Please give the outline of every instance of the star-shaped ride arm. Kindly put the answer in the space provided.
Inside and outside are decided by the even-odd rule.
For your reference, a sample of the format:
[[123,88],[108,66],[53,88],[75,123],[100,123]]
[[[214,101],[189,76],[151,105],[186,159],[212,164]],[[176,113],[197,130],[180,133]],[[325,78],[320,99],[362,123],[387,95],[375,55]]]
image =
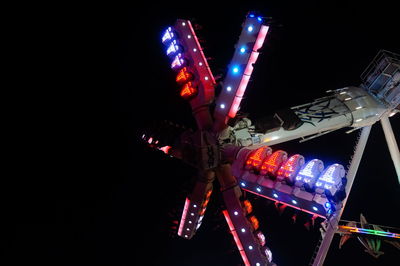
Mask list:
[[266,37],[269,27],[263,24],[263,20],[261,17],[257,17],[253,14],[249,14],[243,24],[243,28],[238,41],[235,47],[235,51],[232,59],[228,67],[227,73],[222,84],[222,90],[216,101],[216,107],[214,113],[214,123],[213,128],[215,132],[218,132],[225,128],[229,119],[235,117],[253,71],[254,65],[258,57],[259,53],[258,51],[262,46]]

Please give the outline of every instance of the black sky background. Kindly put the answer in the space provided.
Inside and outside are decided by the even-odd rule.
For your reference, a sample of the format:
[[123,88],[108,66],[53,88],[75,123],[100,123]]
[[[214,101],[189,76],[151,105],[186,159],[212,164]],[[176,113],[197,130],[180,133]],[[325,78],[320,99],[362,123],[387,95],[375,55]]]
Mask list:
[[[121,6],[104,6],[100,9],[89,8],[87,19],[76,31],[71,30],[65,40],[75,48],[74,66],[84,70],[85,79],[73,79],[81,82],[69,91],[62,91],[52,104],[65,103],[71,115],[60,128],[50,128],[44,135],[61,155],[49,154],[33,166],[27,165],[36,174],[14,180],[5,204],[11,225],[5,234],[2,243],[8,259],[13,262],[3,265],[19,265],[23,262],[57,265],[241,265],[242,261],[221,214],[223,204],[217,183],[203,223],[193,240],[187,241],[177,238],[171,228],[174,220],[179,220],[186,194],[190,189],[196,171],[177,160],[150,149],[137,139],[139,131],[149,123],[166,119],[190,127],[195,126],[189,104],[180,98],[174,76],[160,41],[161,32],[178,18],[187,18],[203,27],[197,34],[204,40],[203,47],[214,75],[224,75],[247,12],[253,10],[272,18],[270,30],[243,100],[241,110],[253,117],[271,113],[278,109],[306,103],[325,95],[325,91],[360,84],[359,76],[380,49],[384,49],[400,53],[398,12],[389,1],[374,3],[336,3],[332,1],[300,3],[264,1],[251,3],[230,3],[226,6],[203,3],[194,8],[186,2]],[[374,124],[343,218],[357,221],[362,212],[370,223],[400,227],[400,189],[380,124]],[[298,212],[298,222],[292,223],[293,210],[288,209],[280,216],[270,201],[249,195],[277,265],[307,265],[319,236],[318,226],[308,231],[303,225],[309,217]],[[276,145],[290,154],[301,153],[306,159],[321,158],[326,165],[337,162],[347,166],[351,156],[357,133],[346,134],[341,130],[301,144],[294,141]],[[350,239],[340,251],[336,235],[324,265],[396,265],[400,257],[399,251],[384,242],[381,249],[387,254],[378,259],[371,258],[356,240]],[[399,144],[400,119],[399,115],[390,119]],[[53,115],[50,120],[63,121],[64,116]],[[57,49],[54,55],[65,54]],[[106,60],[111,55],[111,64]]]

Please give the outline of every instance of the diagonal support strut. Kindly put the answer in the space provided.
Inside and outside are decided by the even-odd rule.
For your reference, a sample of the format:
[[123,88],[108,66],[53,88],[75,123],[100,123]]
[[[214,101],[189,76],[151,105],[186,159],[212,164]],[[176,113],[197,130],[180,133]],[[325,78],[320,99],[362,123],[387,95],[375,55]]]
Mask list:
[[393,131],[388,117],[384,115],[381,119],[381,123],[384,133],[391,157],[393,161],[397,175],[399,183],[400,185],[400,154],[399,150]]

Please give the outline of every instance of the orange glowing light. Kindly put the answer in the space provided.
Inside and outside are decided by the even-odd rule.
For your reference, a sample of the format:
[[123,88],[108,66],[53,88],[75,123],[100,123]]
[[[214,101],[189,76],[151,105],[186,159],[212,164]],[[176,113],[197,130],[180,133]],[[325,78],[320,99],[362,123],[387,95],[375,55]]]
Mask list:
[[254,216],[251,216],[249,219],[255,231],[256,230],[259,228],[259,223],[258,219]]
[[193,97],[197,94],[198,90],[197,89],[192,83],[193,82],[186,82],[182,87],[182,89],[180,93],[181,97],[182,97],[187,100]]
[[286,160],[287,156],[287,153],[281,150],[279,150],[275,152],[269,157],[264,161],[261,167],[261,174],[264,175],[268,172],[272,173],[270,174],[275,174],[275,173],[279,168],[283,161]]
[[202,208],[199,214],[199,216],[203,216],[205,214],[206,208],[205,206],[204,208]]
[[245,209],[247,214],[251,213],[253,209],[253,208],[249,200],[246,200],[243,202],[244,206]]
[[251,158],[253,160],[252,164],[255,168],[256,167],[261,164],[261,155],[262,153],[265,149],[265,147],[261,147],[263,148],[258,149],[256,152]]
[[209,201],[209,199],[207,199],[203,202],[202,206],[205,207],[206,207]]
[[248,169],[254,168],[257,169],[259,168],[264,158],[265,157],[271,153],[271,149],[267,146],[264,146],[252,152],[250,156],[248,158],[246,162],[245,168]]
[[187,67],[183,67],[178,73],[176,77],[176,82],[179,82],[177,83],[182,84],[189,81],[193,79],[193,75],[192,73],[188,71]]

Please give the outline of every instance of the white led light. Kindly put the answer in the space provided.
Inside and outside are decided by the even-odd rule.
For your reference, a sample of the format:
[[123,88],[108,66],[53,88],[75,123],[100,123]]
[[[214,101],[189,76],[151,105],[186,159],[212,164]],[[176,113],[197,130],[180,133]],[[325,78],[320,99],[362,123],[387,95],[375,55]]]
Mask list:
[[359,106],[354,109],[358,110],[362,108],[362,107],[363,106]]
[[314,206],[313,205],[313,210],[316,211],[318,211],[318,208]]
[[346,93],[347,92],[343,91],[338,94],[342,95]]
[[209,79],[207,75],[205,78],[205,80],[208,80]]
[[220,108],[223,109],[225,108],[225,104],[220,104]]
[[187,236],[189,235],[184,235],[185,238],[189,237]]
[[238,212],[236,211],[234,211],[234,215],[238,215]]
[[358,119],[356,119],[355,122],[359,122],[363,120],[360,118]]
[[255,189],[259,192],[261,192],[261,188],[258,187]]
[[196,208],[198,206],[195,204],[193,204],[193,207]]
[[348,101],[352,99],[351,97],[348,97],[343,100]]
[[192,221],[188,221],[189,224],[192,224]]
[[227,89],[228,93],[229,92],[232,90],[231,86],[228,86]]
[[187,24],[184,22],[182,22],[182,26],[185,26]]
[[194,216],[194,213],[191,213],[191,216]]
[[292,200],[293,205],[294,204],[297,204],[297,201],[296,200]]
[[247,231],[243,228],[242,227],[241,232],[245,233],[243,232],[245,232]]
[[193,52],[197,52],[197,49],[195,48],[193,48]]
[[202,66],[203,65],[202,62],[199,62],[199,66]]
[[190,231],[190,229],[188,228],[185,229],[188,231]]
[[[299,174],[307,176],[312,178],[314,177],[312,171],[313,167],[316,162],[317,161],[313,160],[309,162],[308,162],[306,166],[299,172]],[[298,179],[297,178],[295,179],[299,180],[302,178]]]
[[253,248],[254,247],[250,245],[248,248],[250,249],[248,250],[252,250]]
[[187,38],[190,39],[191,37],[191,35],[187,35]]

